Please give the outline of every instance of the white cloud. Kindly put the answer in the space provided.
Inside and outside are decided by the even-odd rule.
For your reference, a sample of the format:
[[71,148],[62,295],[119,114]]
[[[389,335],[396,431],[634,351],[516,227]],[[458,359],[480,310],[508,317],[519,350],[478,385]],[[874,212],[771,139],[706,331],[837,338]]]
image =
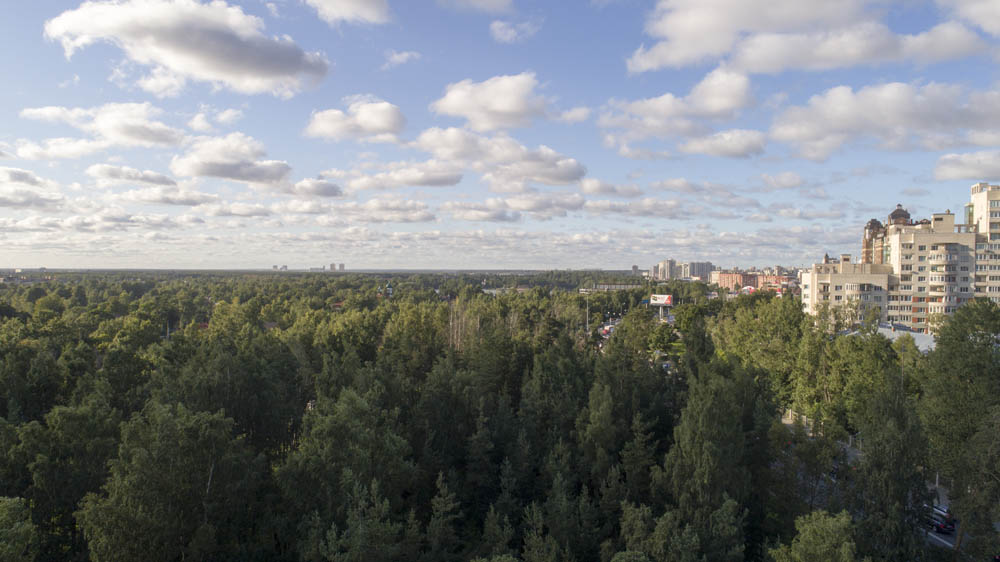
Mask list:
[[625,202],[602,200],[586,201],[585,209],[589,212],[596,215],[615,214],[633,216],[671,218],[677,220],[685,220],[691,218],[688,210],[683,207],[679,200],[663,200],[651,198],[644,198],[640,200]]
[[157,95],[176,95],[187,80],[202,81],[248,94],[268,93],[288,97],[301,89],[304,84],[317,81],[327,74],[328,63],[320,52],[305,52],[288,37],[274,38],[264,35],[262,20],[220,0],[205,4],[192,0],[125,0],[116,2],[104,1],[87,1],[76,9],[67,11],[45,23],[45,36],[61,43],[68,58],[77,50],[102,41],[111,43],[122,49],[132,63],[150,68],[150,73],[138,81],[139,86]]
[[985,44],[976,33],[956,22],[945,22],[925,32],[914,35],[897,35],[882,23],[868,21],[833,30],[803,33],[765,33],[752,36],[738,46],[732,60],[733,66],[749,72],[762,73],[778,73],[788,69],[822,70],[860,65],[910,60],[921,63],[930,63],[959,58],[984,51]]
[[244,115],[241,109],[230,108],[219,112],[215,115],[215,120],[219,123],[225,125],[231,125],[242,119]]
[[201,132],[211,131],[213,128],[208,118],[204,112],[200,112],[193,117],[187,124],[190,129]]
[[585,178],[580,181],[581,191],[586,194],[595,195],[614,195],[622,197],[637,197],[642,195],[642,191],[635,185],[617,185],[602,181],[595,178]]
[[56,183],[40,177],[30,171],[16,168],[0,167],[0,207],[17,208],[37,208],[50,209],[59,207],[64,202],[64,198],[58,193]]
[[492,13],[496,13],[509,11],[512,6],[512,0],[439,0],[439,3],[462,9],[468,9]]
[[[982,50],[986,44],[976,34],[957,22],[944,22],[929,30],[915,34],[897,34],[879,20],[885,12],[882,1],[874,0],[843,0],[835,3],[822,0],[660,0],[646,22],[646,33],[659,41],[650,47],[640,46],[627,61],[629,72],[641,72],[670,67],[680,67],[712,60],[727,59],[733,67],[750,72],[775,73],[794,68],[816,70],[891,62],[910,61],[920,64],[959,58]],[[989,31],[991,18],[1000,22],[993,0],[939,0],[940,3],[953,5],[958,16]]]
[[317,11],[319,16],[331,26],[342,22],[368,24],[379,24],[386,23],[389,19],[389,8],[387,0],[303,0]]
[[672,178],[670,179],[657,181],[650,184],[650,188],[658,190],[682,193],[697,193],[702,190],[702,187],[684,178]]
[[680,146],[680,150],[689,153],[726,157],[743,158],[763,153],[766,143],[766,136],[762,132],[750,130],[735,129],[716,133],[709,136],[691,139]]
[[179,189],[175,186],[154,186],[125,192],[118,195],[117,199],[130,202],[148,204],[187,206],[196,206],[216,202],[218,197],[212,194],[185,189]]
[[431,128],[422,132],[412,145],[432,154],[436,159],[467,167],[482,174],[483,179],[489,183],[495,192],[519,192],[527,190],[530,183],[540,183],[550,185],[569,185],[583,178],[587,169],[575,159],[561,154],[546,146],[531,150],[505,134],[488,137],[458,128]]
[[645,32],[659,41],[649,49],[641,45],[628,60],[629,72],[642,72],[668,67],[680,67],[722,57],[729,53],[738,39],[746,33],[757,32],[777,32],[816,27],[833,27],[857,21],[863,14],[863,0],[845,0],[834,2],[823,0],[660,0],[646,22]]
[[684,100],[692,115],[716,118],[729,118],[748,105],[752,100],[750,81],[746,75],[720,66],[708,73],[699,83],[694,86],[688,96]]
[[988,181],[992,178],[1000,177],[1000,151],[981,151],[972,153],[956,154],[946,154],[940,157],[934,170],[935,179],[944,180],[967,179],[979,181]]
[[522,216],[520,212],[510,210],[501,200],[493,199],[484,203],[462,202],[447,202],[441,206],[441,210],[450,213],[453,219],[474,222],[516,222],[521,220]]
[[271,209],[262,205],[254,203],[244,203],[236,202],[234,203],[216,203],[200,205],[197,210],[204,212],[206,215],[216,217],[264,217],[272,214]]
[[547,103],[544,97],[535,94],[534,90],[538,83],[535,74],[531,72],[525,72],[520,74],[496,76],[482,82],[474,82],[468,79],[448,85],[444,96],[431,104],[430,109],[439,114],[465,118],[469,127],[477,131],[483,131],[526,126],[534,118],[544,114]]
[[386,60],[380,69],[387,70],[421,58],[421,53],[414,51],[406,51],[400,52],[393,50],[388,50],[385,55]]
[[440,208],[459,220],[499,222],[518,222],[524,214],[539,220],[547,220],[557,217],[566,216],[568,212],[580,210],[584,207],[585,199],[577,193],[553,193],[547,194],[529,193],[506,198],[490,198],[483,202],[447,202]]
[[355,97],[349,104],[346,112],[334,108],[313,113],[305,132],[306,136],[338,140],[355,138],[371,141],[395,141],[398,133],[402,131],[406,123],[405,117],[397,106],[387,102],[366,97]]
[[338,197],[343,195],[343,191],[339,185],[333,182],[319,178],[307,178],[295,183],[292,187],[292,193],[305,197]]
[[590,108],[580,106],[582,107],[576,107],[562,112],[557,116],[556,120],[566,123],[576,123],[584,121],[588,119],[591,112]]
[[541,21],[537,20],[531,20],[520,22],[515,22],[500,20],[494,20],[489,27],[491,35],[495,41],[502,43],[510,44],[523,41],[535,35],[541,28]]
[[994,0],[937,0],[938,4],[953,11],[958,16],[988,32],[995,36],[1000,37],[1000,10]]
[[203,110],[196,114],[192,119],[188,121],[187,126],[193,130],[200,132],[208,132],[213,130],[212,120],[221,125],[231,125],[242,119],[244,115],[242,110],[231,108],[220,111],[216,111],[208,107],[203,106]]
[[993,140],[1000,129],[1000,90],[970,93],[960,86],[936,83],[921,86],[901,83],[889,83],[865,87],[857,91],[847,86],[839,86],[812,97],[806,106],[791,106],[775,118],[770,134],[773,139],[789,143],[805,158],[823,160],[844,144],[856,138],[873,137],[881,142],[883,148],[903,150],[918,146],[932,150]]
[[841,219],[845,216],[842,210],[836,209],[816,209],[804,208],[800,206],[787,203],[779,203],[770,205],[769,210],[778,215],[784,218],[804,220],[833,219]]
[[201,137],[194,141],[185,155],[173,156],[169,169],[176,175],[194,177],[208,176],[260,184],[272,184],[282,182],[291,171],[291,167],[284,161],[262,160],[266,155],[262,143],[242,133],[232,133],[224,137]]
[[764,184],[764,190],[769,191],[798,188],[804,185],[805,181],[799,174],[789,171],[784,171],[773,176],[768,174],[762,174],[761,178]]
[[642,153],[621,150],[631,142],[651,137],[692,136],[707,134],[707,128],[701,121],[705,119],[717,120],[733,118],[752,101],[749,79],[745,75],[720,67],[710,72],[683,98],[668,92],[658,97],[629,101],[612,99],[596,123],[601,127],[615,132],[606,134],[605,143],[610,146],[618,146],[620,155],[628,157],[641,156]]
[[370,190],[381,190],[412,186],[428,186],[433,187],[458,185],[463,176],[462,169],[457,165],[431,159],[425,162],[400,162],[388,164],[385,171],[373,174],[358,175],[347,183],[351,191]]
[[18,156],[29,159],[75,158],[113,147],[142,147],[177,146],[185,138],[182,131],[155,120],[163,111],[147,103],[111,103],[91,108],[70,108],[58,106],[27,108],[19,112],[22,118],[58,123],[64,123],[91,135],[90,139],[59,138],[47,139],[41,145],[24,140],[19,141]]
[[143,171],[125,166],[117,166],[106,164],[95,164],[86,169],[86,174],[96,179],[98,186],[103,187],[125,183],[141,183],[165,186],[175,186],[176,182],[167,176],[153,171]]
[[429,211],[426,204],[420,201],[381,197],[379,198],[371,199],[363,203],[353,202],[342,203],[333,207],[332,212],[335,218],[339,216],[353,221],[379,223],[388,222],[407,223],[435,221],[435,215]]

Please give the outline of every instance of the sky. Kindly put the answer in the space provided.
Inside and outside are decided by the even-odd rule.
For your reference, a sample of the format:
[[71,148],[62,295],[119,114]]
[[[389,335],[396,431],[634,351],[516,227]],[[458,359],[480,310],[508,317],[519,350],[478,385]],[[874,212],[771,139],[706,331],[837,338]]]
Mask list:
[[808,265],[834,254],[859,252],[863,224],[903,204],[916,219],[949,209],[959,213],[976,181],[1000,182],[1000,2],[993,0],[212,0],[45,1],[8,3],[1,24],[0,75],[7,76],[0,100],[0,268],[303,268],[342,263],[351,268],[647,268],[662,259],[709,261],[721,266]]

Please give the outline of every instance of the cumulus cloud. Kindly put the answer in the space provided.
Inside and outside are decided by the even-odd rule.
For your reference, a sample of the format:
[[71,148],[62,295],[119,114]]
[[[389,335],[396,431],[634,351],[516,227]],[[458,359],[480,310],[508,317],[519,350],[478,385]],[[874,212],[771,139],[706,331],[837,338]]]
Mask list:
[[545,220],[565,216],[570,212],[582,209],[585,203],[584,198],[577,193],[551,193],[547,194],[532,193],[503,198],[490,198],[483,202],[447,202],[440,208],[451,214],[455,219],[468,221],[491,222],[513,222],[521,220],[522,216],[526,215],[539,220]]
[[580,181],[581,191],[586,194],[593,195],[614,195],[622,197],[637,197],[642,195],[642,191],[635,185],[619,185],[605,182],[595,178],[585,178]]
[[40,144],[24,140],[19,140],[17,153],[19,157],[29,159],[75,158],[113,147],[143,147],[176,146],[185,138],[182,131],[155,120],[163,111],[148,103],[111,103],[91,108],[70,108],[58,106],[27,108],[20,112],[21,118],[66,124],[91,135],[91,138],[57,138],[47,139]]
[[360,24],[379,24],[386,23],[389,19],[389,8],[387,0],[303,0],[316,10],[321,19],[331,25],[335,25],[341,22]]
[[489,183],[494,191],[507,192],[521,192],[526,191],[530,183],[538,183],[550,185],[565,185],[573,183],[585,175],[587,169],[576,160],[565,156],[546,146],[541,146],[536,150],[527,152],[518,160],[495,165],[491,170],[483,174],[483,179]]
[[671,179],[655,181],[650,184],[650,188],[657,190],[681,193],[698,193],[704,187],[694,183],[684,178],[671,178]]
[[469,127],[479,132],[525,126],[529,124],[533,118],[544,115],[547,102],[545,98],[533,92],[538,84],[535,73],[525,72],[520,74],[496,76],[482,82],[474,82],[469,79],[447,85],[444,96],[431,104],[429,109],[439,114],[465,118]]
[[321,178],[307,178],[295,183],[291,188],[291,193],[304,197],[338,197],[343,195],[343,190],[338,184]]
[[541,21],[537,20],[531,20],[520,22],[515,22],[500,20],[494,20],[489,27],[492,38],[497,42],[509,44],[520,42],[525,40],[535,35],[541,28]]
[[803,186],[806,181],[798,174],[791,171],[786,171],[774,175],[764,174],[760,175],[764,185],[764,191],[771,191],[797,188]]
[[602,200],[586,201],[585,208],[590,213],[599,215],[610,214],[633,216],[669,218],[677,220],[685,220],[691,218],[689,210],[684,208],[680,200],[665,200],[650,198],[644,198],[640,200],[625,202]]
[[[205,82],[247,94],[269,93],[284,97],[292,96],[306,84],[316,82],[327,74],[328,62],[321,53],[304,51],[288,37],[275,38],[264,35],[262,20],[220,0],[205,4],[192,0],[127,0],[123,1],[89,1],[46,22],[45,37],[60,42],[68,58],[78,50],[99,42],[107,42],[121,48],[131,63],[151,69],[136,84],[157,96],[176,95],[188,80]],[[375,2],[358,2],[369,6]]]
[[941,156],[936,165],[934,171],[935,178],[941,180],[969,179],[979,181],[987,181],[991,178],[1000,177],[1000,151],[981,151],[969,153],[959,154],[954,153]]
[[894,82],[854,90],[847,86],[839,86],[812,97],[806,105],[790,107],[776,117],[769,133],[773,139],[789,143],[805,158],[823,160],[847,142],[861,137],[873,137],[881,142],[882,147],[892,149],[908,149],[917,146],[933,150],[967,144],[989,143],[1000,129],[1000,90],[969,93],[962,86],[932,83],[921,86]]
[[911,35],[897,35],[882,23],[868,21],[842,28],[827,31],[803,33],[768,33],[755,35],[740,43],[733,56],[732,65],[749,72],[762,73],[778,73],[788,69],[821,70],[908,60],[920,63],[930,63],[959,58],[980,52],[987,46],[976,33],[957,22],[946,22],[922,33]]
[[709,2],[698,0],[660,0],[646,21],[645,32],[659,41],[651,47],[640,46],[628,60],[629,72],[640,72],[669,67],[679,67],[725,56],[743,34],[750,32],[776,32],[818,26],[833,26],[851,23],[863,15],[863,0],[849,0],[833,3],[822,0],[720,0]]
[[346,112],[336,109],[329,109],[313,113],[305,130],[307,136],[334,140],[359,139],[370,141],[396,141],[396,135],[405,128],[406,120],[398,106],[385,101],[363,96],[346,99],[349,103]]
[[190,129],[201,132],[211,131],[213,127],[208,118],[204,112],[200,112],[190,119],[187,124]]
[[993,0],[937,0],[938,4],[953,11],[957,16],[993,35],[1000,37],[1000,11]]
[[187,126],[191,129],[200,132],[206,132],[214,130],[211,120],[222,125],[231,125],[243,118],[243,114],[242,110],[232,108],[219,111],[212,110],[211,108],[206,108],[197,114],[188,121]]
[[580,106],[582,107],[576,107],[562,112],[557,116],[556,120],[566,123],[576,123],[584,121],[588,119],[591,112],[590,108]]
[[0,167],[0,207],[53,209],[62,205],[64,199],[58,192],[55,182],[37,176],[34,172],[16,168]]
[[271,209],[260,204],[250,203],[233,202],[231,203],[213,203],[198,206],[198,210],[204,212],[207,216],[218,217],[261,217],[270,216],[272,213]]
[[744,158],[763,153],[766,145],[766,136],[759,131],[735,129],[720,132],[704,137],[694,138],[686,142],[679,147],[682,151],[689,153],[736,158]]
[[98,186],[103,187],[125,183],[141,183],[168,186],[175,186],[176,182],[167,176],[153,171],[143,171],[125,166],[117,166],[106,164],[96,164],[87,168],[85,173],[97,180]]
[[[883,12],[879,2],[872,0],[848,0],[832,3],[821,0],[719,0],[711,2],[696,0],[660,0],[646,21],[646,33],[658,41],[650,47],[640,46],[627,61],[629,72],[642,72],[670,67],[680,67],[712,60],[727,59],[733,67],[750,72],[779,72],[791,68],[814,70],[903,61],[930,63],[962,57],[980,51],[984,45],[979,36],[958,22],[946,21],[929,30],[914,34],[897,34],[877,20]],[[985,6],[991,0],[938,0],[943,4],[953,4],[957,15],[985,29],[989,29],[991,17],[986,12],[996,9],[967,9],[974,4]]]
[[605,143],[610,146],[619,146],[619,154],[628,157],[641,155],[622,151],[631,142],[651,137],[694,136],[708,134],[708,129],[701,121],[705,119],[716,120],[733,118],[752,101],[750,82],[746,75],[720,67],[710,72],[682,98],[668,92],[658,97],[630,101],[612,99],[597,121],[599,126],[610,131],[605,137]]
[[482,174],[483,179],[489,183],[495,192],[519,192],[528,190],[531,183],[539,183],[549,185],[570,185],[585,177],[586,169],[580,162],[543,145],[535,149],[529,149],[512,138],[504,134],[488,137],[458,128],[431,128],[422,132],[412,145],[430,153],[437,159],[470,168]]
[[355,202],[348,202],[337,205],[331,211],[335,217],[342,217],[346,219],[360,222],[381,223],[389,222],[404,223],[429,222],[435,220],[434,214],[428,210],[427,204],[419,201],[380,197],[369,200],[363,203]]
[[388,50],[385,55],[385,61],[381,68],[383,70],[387,70],[421,58],[421,53],[414,51],[406,51],[400,52],[393,50]]
[[475,222],[516,222],[521,220],[522,216],[520,212],[510,210],[501,200],[493,199],[483,203],[469,202],[447,202],[441,206],[441,210],[447,212],[456,220]]
[[842,210],[833,208],[825,209],[819,209],[805,208],[787,203],[777,203],[769,206],[769,210],[773,213],[784,218],[803,220],[836,219],[841,219],[845,216]]
[[175,186],[156,186],[124,192],[118,195],[118,200],[137,203],[163,205],[194,206],[212,203],[218,200],[217,195],[186,189],[179,189]]
[[227,109],[219,112],[215,115],[215,120],[219,123],[225,125],[230,125],[235,123],[243,118],[243,114],[242,110],[232,108]]
[[442,4],[457,8],[475,10],[490,13],[506,12],[510,10],[512,6],[512,0],[437,0]]
[[440,187],[457,185],[463,178],[462,168],[454,164],[432,159],[424,162],[396,162],[385,165],[383,171],[372,174],[360,174],[349,180],[348,185],[351,191],[370,190],[383,190],[414,186]]
[[201,137],[195,140],[184,155],[173,156],[170,166],[171,171],[177,176],[200,177],[215,177],[257,184],[274,184],[282,181],[290,174],[291,168],[285,161],[262,160],[267,155],[262,143],[242,133],[232,133],[224,137]]

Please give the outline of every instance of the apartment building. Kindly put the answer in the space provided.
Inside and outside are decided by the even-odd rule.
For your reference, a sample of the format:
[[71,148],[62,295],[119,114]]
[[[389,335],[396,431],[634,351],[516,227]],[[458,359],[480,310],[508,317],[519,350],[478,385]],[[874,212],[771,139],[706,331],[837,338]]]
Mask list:
[[913,221],[908,212],[899,205],[888,216],[885,225],[873,218],[865,225],[862,240],[861,263],[852,263],[849,255],[842,255],[838,261],[829,258],[800,273],[803,308],[814,315],[824,303],[833,306],[851,303],[857,304],[862,317],[869,310],[878,310],[881,321],[900,325],[915,331],[929,333],[932,314],[948,314],[972,298],[985,297],[1000,302],[1000,186],[978,183],[971,187],[971,202],[965,206],[962,223],[956,222],[956,216],[949,211],[933,214],[931,219]]

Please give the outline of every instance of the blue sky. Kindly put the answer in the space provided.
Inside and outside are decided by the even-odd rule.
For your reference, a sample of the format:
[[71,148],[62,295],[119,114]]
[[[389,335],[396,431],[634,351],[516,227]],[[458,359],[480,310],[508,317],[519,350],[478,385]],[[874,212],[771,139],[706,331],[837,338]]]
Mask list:
[[83,2],[14,2],[1,21],[0,71],[7,79],[0,101],[0,266],[95,267],[261,268],[283,263],[295,268],[343,262],[350,268],[626,268],[666,259],[709,260],[721,265],[810,264],[826,253],[858,252],[863,223],[903,203],[917,218],[965,204],[972,182],[1000,182],[1000,4],[994,0],[620,0],[556,2],[513,0],[214,0],[120,0]]

